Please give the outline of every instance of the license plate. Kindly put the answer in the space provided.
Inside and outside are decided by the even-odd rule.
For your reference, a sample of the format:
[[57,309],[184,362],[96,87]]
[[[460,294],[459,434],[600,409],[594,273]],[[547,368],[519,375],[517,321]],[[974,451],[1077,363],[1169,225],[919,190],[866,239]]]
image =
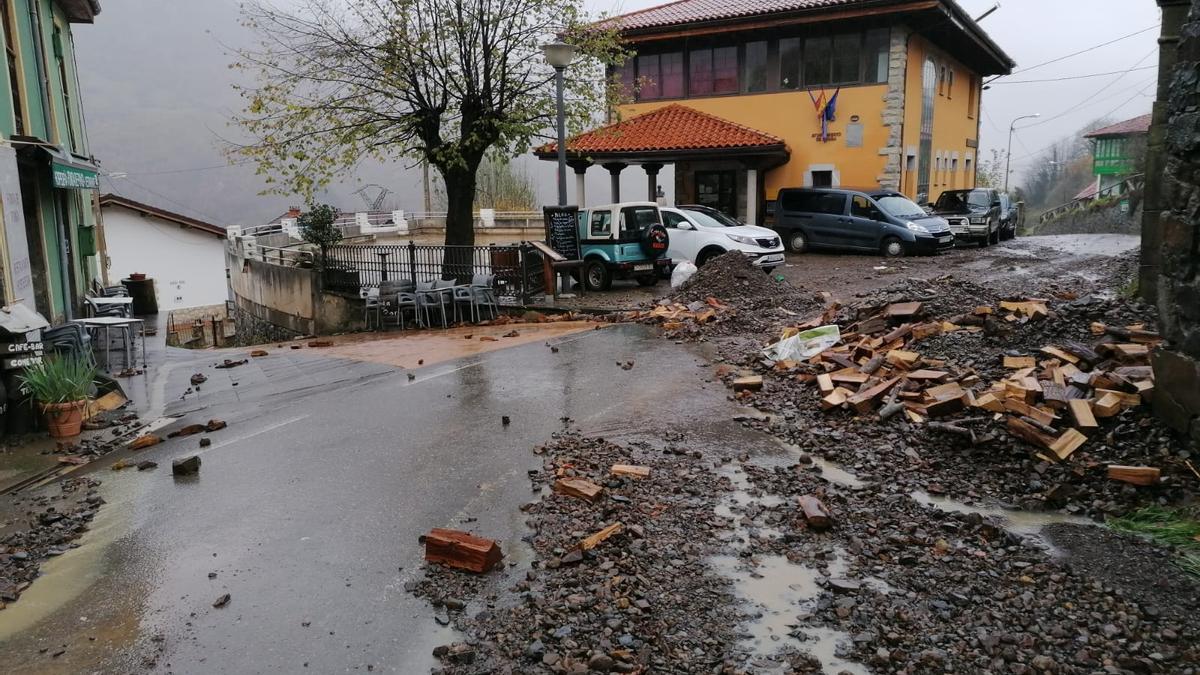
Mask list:
[[952,237],[950,236],[944,236],[938,238],[938,242],[941,243],[945,243],[951,241]]
[[635,265],[633,268],[634,271],[649,271],[653,269],[653,265],[647,264],[641,265]]

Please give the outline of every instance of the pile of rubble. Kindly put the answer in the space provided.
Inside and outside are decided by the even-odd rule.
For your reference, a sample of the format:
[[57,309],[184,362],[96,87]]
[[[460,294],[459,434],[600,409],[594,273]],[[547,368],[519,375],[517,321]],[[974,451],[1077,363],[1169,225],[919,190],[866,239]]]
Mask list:
[[[427,565],[424,578],[408,586],[410,590],[430,601],[446,619],[469,636],[467,641],[437,648],[446,673],[509,672],[538,673],[625,672],[735,672],[738,611],[728,583],[715,576],[703,562],[720,545],[713,537],[715,497],[723,492],[726,480],[711,471],[699,454],[668,446],[665,451],[623,447],[598,439],[566,434],[536,452],[544,453],[543,469],[530,472],[535,490],[545,486],[544,498],[523,507],[532,535],[526,539],[536,553],[530,570],[512,581],[519,604],[492,609],[496,595],[486,592],[486,577],[464,574],[444,565]],[[484,601],[478,608],[471,599]]]
[[11,508],[25,510],[22,514],[3,514],[5,521],[0,523],[0,609],[15,601],[39,574],[41,563],[47,558],[57,556],[79,545],[74,541],[88,530],[91,522],[104,500],[96,490],[100,482],[87,478],[63,480],[58,486],[57,490],[17,499]]
[[695,340],[708,337],[741,335],[750,332],[770,332],[795,321],[820,305],[780,276],[772,276],[753,266],[746,256],[737,251],[731,251],[709,260],[671,296],[661,299],[652,308],[610,315],[610,320],[622,322],[637,322],[661,325],[667,338]]

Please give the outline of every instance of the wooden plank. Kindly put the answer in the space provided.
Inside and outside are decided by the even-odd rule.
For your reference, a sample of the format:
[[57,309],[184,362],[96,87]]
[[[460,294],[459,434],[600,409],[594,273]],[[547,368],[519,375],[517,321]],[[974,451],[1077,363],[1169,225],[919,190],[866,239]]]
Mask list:
[[1067,459],[1070,455],[1087,441],[1087,437],[1075,429],[1068,429],[1057,439],[1056,439],[1049,449],[1061,460]]
[[1101,359],[1100,355],[1091,348],[1076,342],[1062,342],[1060,345],[1061,349],[1077,357],[1083,361],[1090,363],[1098,363]]
[[1134,382],[1134,385],[1137,390],[1139,395],[1144,399],[1148,399],[1152,398],[1154,387],[1154,382],[1151,380],[1142,380]]
[[956,382],[950,382],[930,388],[925,391],[926,396],[934,400],[944,400],[963,397],[964,391],[960,385]]
[[1033,368],[1037,365],[1034,357],[1030,356],[1003,356],[1003,367],[1011,369],[1016,369]]
[[904,318],[916,316],[921,311],[922,302],[910,302],[894,303],[887,306],[885,310],[884,315],[888,317],[899,317]]
[[1147,365],[1140,366],[1123,366],[1113,369],[1113,373],[1122,377],[1132,380],[1153,380],[1154,376],[1152,367]]
[[842,387],[838,387],[829,394],[821,399],[820,408],[825,411],[831,410],[842,406],[847,400],[852,393]]
[[877,399],[887,392],[893,386],[898,382],[900,378],[896,377],[880,383],[856,394],[849,398],[847,402],[859,413],[866,413],[873,409]]
[[918,340],[942,333],[944,329],[942,325],[936,322],[928,322],[926,323],[917,324],[912,327],[912,339]]
[[590,502],[594,502],[598,500],[603,491],[602,487],[584,479],[561,479],[555,482],[553,488],[555,492],[568,496],[575,497]]
[[855,385],[859,385],[865,383],[870,379],[870,375],[859,371],[856,369],[850,368],[832,372],[829,375],[831,382],[838,383],[846,383]]
[[1042,424],[1049,425],[1057,419],[1054,415],[1017,399],[1007,398],[1002,401],[1006,410],[1011,412],[1031,418]]
[[1066,387],[1060,384],[1048,382],[1042,385],[1042,396],[1044,401],[1049,405],[1060,408],[1066,406],[1070,399]]
[[907,370],[920,359],[920,354],[915,352],[897,349],[886,352],[886,359],[888,363]]
[[1121,406],[1128,408],[1135,407],[1143,403],[1139,394],[1101,388],[1096,388],[1096,395],[1101,397],[1112,394],[1119,398]]
[[965,396],[961,396],[956,398],[947,398],[929,401],[925,403],[925,410],[930,417],[936,417],[951,414],[963,410],[966,406]]
[[622,523],[616,522],[587,537],[579,542],[578,547],[580,550],[587,551],[592,549],[607,539],[621,531],[623,527]]
[[434,528],[425,537],[425,560],[477,573],[487,572],[502,559],[502,552],[495,541],[478,537],[461,531],[439,528]]
[[1122,407],[1121,403],[1121,399],[1117,394],[1109,392],[1097,399],[1093,406],[1093,412],[1096,417],[1104,418],[1111,417],[1119,413]]
[[1006,421],[1006,427],[1011,434],[1032,444],[1043,448],[1049,450],[1055,441],[1055,438],[1044,433],[1032,425],[1016,417],[1009,415]]
[[1155,467],[1115,465],[1107,465],[1107,475],[1109,479],[1120,481],[1140,486],[1149,486],[1159,482],[1161,474],[1160,468]]
[[985,305],[975,307],[973,311],[972,309],[972,314],[979,316],[985,316],[993,314],[994,312],[993,308],[989,306]]
[[926,369],[920,369],[906,373],[906,377],[911,380],[922,381],[940,381],[946,379],[950,374],[945,371]]
[[613,464],[610,470],[611,475],[637,478],[648,478],[650,473],[650,468],[646,466],[621,464]]
[[1045,346],[1040,349],[1041,353],[1049,355],[1062,361],[1073,364],[1079,363],[1080,359],[1076,356],[1053,346]]
[[812,495],[802,495],[798,497],[799,505],[810,528],[819,531],[829,529],[833,524],[832,516],[826,506],[816,497]]
[[1087,400],[1081,399],[1073,399],[1068,402],[1068,408],[1075,426],[1085,431],[1089,431],[1098,428],[1098,424],[1092,412],[1091,404]]
[[763,383],[763,378],[759,375],[749,375],[735,378],[732,384],[734,391],[757,391],[762,389]]
[[1028,403],[1032,403],[1036,397],[1036,392],[1025,387],[1023,383],[1010,380],[1004,382],[1006,398]]
[[833,392],[835,386],[831,377],[829,374],[819,374],[817,377],[817,385],[822,394],[827,395]]
[[1134,343],[1119,343],[1110,345],[1111,351],[1119,358],[1127,360],[1136,360],[1148,358],[1149,353],[1149,349],[1146,344]]
[[994,412],[1004,412],[1006,409],[1003,403],[994,393],[988,392],[976,397],[974,403],[974,407],[982,408]]

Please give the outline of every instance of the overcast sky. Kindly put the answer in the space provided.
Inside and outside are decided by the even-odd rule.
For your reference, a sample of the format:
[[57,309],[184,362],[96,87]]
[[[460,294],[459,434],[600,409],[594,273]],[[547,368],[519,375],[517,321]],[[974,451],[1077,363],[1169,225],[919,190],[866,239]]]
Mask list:
[[[240,101],[230,86],[233,76],[227,46],[245,45],[250,37],[238,23],[237,0],[104,0],[95,25],[74,25],[85,113],[92,150],[110,175],[101,187],[224,225],[262,223],[297,200],[256,195],[263,186],[250,166],[226,166],[221,140],[237,133],[226,125]],[[1017,116],[1040,113],[1041,119],[1020,121],[1013,143],[1014,184],[1037,161],[1040,150],[1098,118],[1124,119],[1148,112],[1154,95],[1157,28],[1025,73],[1025,69],[1159,24],[1159,10],[1153,0],[1002,0],[1002,7],[980,24],[1018,64],[1017,72],[994,83],[983,96],[982,155],[1006,145],[1009,125]],[[397,165],[363,167],[343,185],[331,189],[325,199],[347,209],[361,208],[363,202],[351,193],[368,182],[382,185],[393,191],[392,204],[409,211],[421,210],[419,173]],[[554,199],[553,164],[529,159],[523,162],[538,182],[543,200]],[[591,11],[615,13],[662,4],[652,0],[586,0]],[[994,4],[993,0],[959,0],[966,11],[976,17]],[[607,174],[595,168],[589,175],[589,190],[606,190]],[[644,174],[626,170],[626,189],[642,193]],[[1091,78],[1025,83],[1021,82],[1115,72]],[[671,177],[665,170],[661,180],[669,188]]]

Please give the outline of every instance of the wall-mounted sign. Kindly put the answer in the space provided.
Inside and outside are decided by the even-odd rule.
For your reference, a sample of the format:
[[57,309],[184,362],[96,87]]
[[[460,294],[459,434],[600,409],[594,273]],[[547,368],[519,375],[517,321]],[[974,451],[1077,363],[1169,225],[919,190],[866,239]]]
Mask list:
[[54,187],[64,189],[75,189],[96,190],[100,189],[98,172],[86,168],[52,162],[52,182]]

